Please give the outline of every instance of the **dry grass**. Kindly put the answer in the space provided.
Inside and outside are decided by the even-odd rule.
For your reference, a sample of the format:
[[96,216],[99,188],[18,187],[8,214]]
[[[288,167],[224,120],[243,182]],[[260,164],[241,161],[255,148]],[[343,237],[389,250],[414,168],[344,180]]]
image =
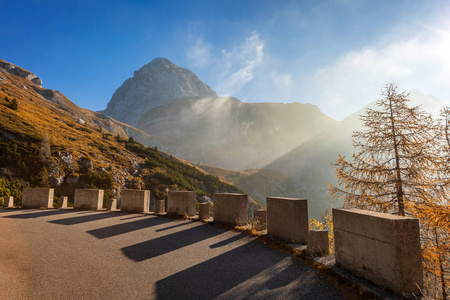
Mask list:
[[[100,127],[87,123],[83,125],[78,123],[78,115],[85,110],[78,107],[61,94],[59,99],[64,105],[51,102],[42,98],[34,89],[42,89],[24,78],[8,73],[0,72],[1,76],[5,78],[4,83],[0,81],[0,129],[34,142],[28,145],[39,150],[42,140],[47,138],[52,151],[69,152],[73,155],[74,162],[83,156],[92,158],[94,168],[132,169],[132,165],[129,159],[124,155],[115,155],[118,151],[125,153],[139,161],[139,158],[129,152],[122,143],[117,142],[112,133],[105,130],[100,131]],[[19,105],[17,112],[4,105],[8,103],[5,97],[9,99],[17,98]],[[56,166],[59,163],[55,157],[50,158]],[[108,139],[104,139],[104,134],[109,135]]]

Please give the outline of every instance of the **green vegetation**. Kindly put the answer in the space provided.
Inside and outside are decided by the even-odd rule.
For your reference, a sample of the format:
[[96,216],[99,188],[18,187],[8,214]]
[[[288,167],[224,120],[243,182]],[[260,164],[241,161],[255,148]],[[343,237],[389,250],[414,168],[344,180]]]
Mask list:
[[103,206],[106,207],[107,201],[115,195],[112,190],[114,187],[114,181],[113,176],[109,173],[101,173],[93,171],[87,173],[80,176],[80,181],[92,189],[103,189],[104,191]]
[[7,167],[15,165],[21,159],[21,155],[18,151],[18,147],[16,143],[10,143],[0,142],[0,157],[2,158],[0,161],[0,167]]
[[92,130],[89,129],[84,127],[77,127],[76,129],[84,132],[91,133],[92,133]]
[[23,187],[19,181],[17,180],[13,182],[10,181],[2,178],[0,178],[0,207],[3,206],[4,198],[10,196],[14,197],[15,202],[20,204],[22,199],[22,195]]
[[33,187],[49,187],[48,172],[48,166],[41,160],[39,152],[36,148],[31,147],[27,148],[25,145],[19,144],[13,141],[9,141],[7,142],[0,142],[0,155],[2,158],[0,161],[0,167],[4,168],[8,167],[14,169],[18,175],[19,175]]
[[177,161],[161,153],[155,148],[146,147],[130,138],[125,144],[125,147],[132,152],[145,159],[145,167],[154,171],[146,187],[152,190],[159,188],[163,185],[184,190],[196,191],[200,195],[211,195],[216,192],[241,192],[236,187],[221,181],[217,177],[206,174],[194,167]]
[[19,107],[19,106],[18,102],[16,98],[14,98],[11,100],[6,96],[3,98],[7,101],[7,105],[6,103],[5,106],[13,110],[17,111]]
[[81,177],[80,175],[80,180],[84,181],[90,187],[88,188],[97,189],[110,189],[114,188],[114,181],[113,176],[109,173],[101,173],[93,171],[82,175]]

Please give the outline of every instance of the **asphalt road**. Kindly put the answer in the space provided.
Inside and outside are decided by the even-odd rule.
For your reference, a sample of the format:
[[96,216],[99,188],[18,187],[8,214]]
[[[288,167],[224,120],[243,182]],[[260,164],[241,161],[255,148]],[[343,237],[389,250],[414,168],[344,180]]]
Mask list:
[[127,214],[115,212],[76,211],[70,210],[12,210],[0,210],[0,299],[343,299],[338,290],[324,279],[319,276],[315,270],[303,265],[284,253],[269,248],[254,238],[238,232],[228,231],[209,224],[142,214]]

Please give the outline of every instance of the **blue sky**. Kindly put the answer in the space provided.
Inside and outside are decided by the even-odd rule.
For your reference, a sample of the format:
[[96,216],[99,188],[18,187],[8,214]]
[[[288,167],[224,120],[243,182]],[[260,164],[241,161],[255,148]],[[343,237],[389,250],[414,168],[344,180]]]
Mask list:
[[29,70],[41,77],[46,88],[59,90],[80,106],[94,110],[103,110],[116,89],[140,67],[158,57],[165,57],[179,66],[189,68],[220,95],[232,95],[245,102],[290,102],[313,103],[329,116],[340,120],[378,98],[381,89],[386,82],[396,81],[402,90],[415,89],[434,96],[444,102],[450,103],[450,1],[392,1],[339,0],[331,1],[232,1],[92,1],[0,0],[0,58]]

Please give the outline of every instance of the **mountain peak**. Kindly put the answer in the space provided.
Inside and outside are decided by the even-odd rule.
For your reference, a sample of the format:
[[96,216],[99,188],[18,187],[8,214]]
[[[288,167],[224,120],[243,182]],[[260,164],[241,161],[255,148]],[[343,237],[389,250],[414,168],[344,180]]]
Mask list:
[[187,69],[179,67],[166,58],[156,58],[133,73],[133,77],[126,80],[122,85],[113,95],[106,109],[103,113],[127,124],[137,124],[142,114],[151,109],[171,102],[180,97],[217,97],[216,93],[206,84],[199,79],[193,72]]
[[166,58],[155,58],[155,59],[145,65],[138,70],[134,72],[134,76],[136,73],[143,72],[156,69],[162,71],[166,70],[169,71],[174,71],[182,68],[180,68],[172,62]]
[[167,66],[173,66],[178,67],[175,64],[168,59],[163,57],[158,57],[160,58],[156,58],[152,60],[149,64],[163,64]]

